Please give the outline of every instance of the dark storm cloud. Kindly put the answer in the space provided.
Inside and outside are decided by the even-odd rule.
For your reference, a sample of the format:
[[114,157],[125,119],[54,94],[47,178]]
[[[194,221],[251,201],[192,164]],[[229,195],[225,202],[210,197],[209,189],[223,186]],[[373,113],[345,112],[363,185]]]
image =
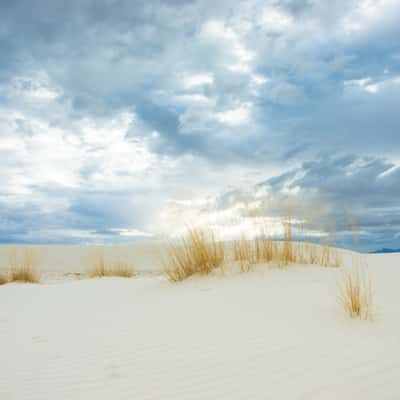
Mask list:
[[353,155],[334,157],[327,155],[320,159],[302,163],[301,167],[270,179],[266,182],[260,184],[261,187],[265,186],[275,193],[294,189],[299,203],[303,202],[305,207],[310,207],[314,198],[323,198],[329,208],[330,216],[335,223],[338,233],[351,230],[353,221],[361,233],[361,242],[365,249],[373,249],[376,241],[382,242],[386,240],[394,246],[398,241],[398,235],[400,231],[400,206],[399,202],[400,192],[400,167],[383,159],[369,157],[363,158]]
[[[398,87],[386,90],[375,97],[362,92],[357,99],[343,93],[343,81],[347,79],[361,79],[372,75],[373,79],[384,79],[383,70],[389,68],[391,76],[400,73],[400,59],[392,58],[400,49],[397,39],[400,30],[391,17],[364,33],[355,36],[353,41],[348,37],[330,38],[322,24],[333,24],[355,8],[348,2],[334,6],[321,2],[299,1],[272,1],[268,4],[284,11],[300,25],[294,33],[285,24],[277,37],[270,38],[259,28],[260,22],[250,21],[255,25],[240,38],[244,47],[256,53],[255,70],[263,71],[272,81],[262,89],[260,98],[250,95],[249,76],[231,73],[220,66],[230,58],[223,46],[230,44],[219,45],[215,36],[208,42],[199,37],[203,25],[212,18],[221,19],[226,29],[235,29],[239,17],[230,2],[222,2],[221,7],[212,7],[209,1],[134,1],[86,1],[65,2],[53,1],[41,2],[39,7],[31,7],[25,2],[2,2],[1,11],[3,27],[0,40],[5,46],[3,53],[12,55],[3,59],[1,69],[7,77],[13,70],[42,67],[62,86],[65,93],[72,97],[76,108],[94,113],[127,106],[136,107],[140,117],[158,130],[168,143],[161,151],[194,151],[216,159],[224,157],[222,148],[218,154],[208,153],[208,138],[213,143],[217,132],[227,128],[206,120],[191,132],[194,137],[189,141],[179,126],[179,116],[185,112],[185,106],[178,111],[171,102],[157,105],[155,89],[167,90],[171,95],[179,93],[175,73],[181,70],[192,72],[207,70],[214,73],[215,81],[208,95],[216,101],[217,110],[229,109],[236,102],[251,101],[255,104],[251,124],[243,128],[248,132],[246,142],[252,143],[248,150],[240,152],[233,138],[224,138],[227,155],[232,152],[242,159],[248,157],[251,147],[258,147],[262,139],[270,141],[269,145],[275,146],[283,158],[292,138],[306,142],[318,142],[322,136],[326,144],[342,147],[340,140],[346,140],[346,146],[362,146],[360,138],[364,137],[384,151],[398,129],[399,119],[394,110],[400,91]],[[254,18],[254,13],[262,8],[263,2],[249,2],[252,12],[242,18]],[[312,22],[322,25],[312,35],[307,29]],[[372,139],[380,129],[380,144]]]

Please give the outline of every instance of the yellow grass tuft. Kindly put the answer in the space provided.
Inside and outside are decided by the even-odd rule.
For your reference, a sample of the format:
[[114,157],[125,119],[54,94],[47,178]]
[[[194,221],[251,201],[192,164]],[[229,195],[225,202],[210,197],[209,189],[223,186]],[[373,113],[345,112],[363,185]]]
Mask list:
[[239,262],[241,272],[246,272],[251,269],[252,265],[256,264],[258,260],[262,258],[262,249],[259,243],[256,241],[257,245],[254,250],[252,246],[252,242],[248,240],[243,236],[240,240],[233,241],[233,256],[235,261]]
[[290,212],[285,220],[284,218],[282,222],[284,230],[284,237],[283,244],[281,252],[279,259],[281,265],[286,266],[297,261],[296,255],[299,255],[295,251],[292,240],[292,225],[291,216]]
[[41,274],[37,266],[37,256],[32,249],[25,249],[23,252],[21,257],[19,257],[16,251],[12,252],[10,256],[10,265],[9,282],[39,283]]
[[179,244],[171,244],[169,247],[169,259],[165,267],[165,272],[171,282],[176,282],[181,281],[195,274],[206,275],[218,268],[222,267],[225,257],[225,253],[223,244],[216,241],[212,232],[207,235],[206,232],[199,229],[189,229],[185,238],[183,238]]
[[8,283],[8,277],[6,275],[0,274],[0,285],[2,285]]
[[88,272],[88,276],[92,278],[99,277],[120,277],[129,278],[135,276],[136,274],[134,267],[126,262],[120,260],[110,263],[106,262],[105,258],[104,253],[100,251],[94,255],[93,262],[91,267]]
[[348,316],[353,319],[370,320],[373,316],[373,294],[371,281],[366,269],[361,267],[353,267],[352,271],[343,272],[342,280],[339,284],[339,300]]
[[240,268],[242,272],[250,271],[255,264],[264,263],[271,263],[279,267],[286,267],[293,264],[302,265],[316,265],[326,267],[340,267],[342,262],[335,244],[333,237],[334,229],[331,227],[326,241],[320,245],[312,243],[300,242],[293,241],[293,235],[294,227],[290,206],[285,217],[281,217],[281,221],[283,230],[283,240],[279,241],[274,240],[266,234],[269,231],[267,226],[262,226],[253,240],[247,240],[243,237],[233,242],[233,259],[239,262]]
[[325,267],[341,267],[341,260],[337,249],[329,246],[323,246],[312,243],[305,243],[293,242],[289,234],[281,241],[277,241],[264,237],[259,237],[252,240],[246,240],[242,238],[233,242],[233,259],[239,263],[242,272],[249,271],[255,264],[264,263],[270,263],[282,268],[292,264],[299,265],[315,265]]

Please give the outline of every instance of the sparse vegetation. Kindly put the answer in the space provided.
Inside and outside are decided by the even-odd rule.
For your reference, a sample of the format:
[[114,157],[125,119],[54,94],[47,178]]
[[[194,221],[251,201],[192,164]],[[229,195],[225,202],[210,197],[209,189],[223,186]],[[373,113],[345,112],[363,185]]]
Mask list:
[[135,276],[136,274],[134,267],[126,262],[120,260],[113,262],[106,262],[106,260],[103,252],[99,251],[94,255],[92,265],[88,272],[88,276],[92,278],[99,277],[120,277],[129,278]]
[[6,275],[0,274],[0,285],[6,284],[8,281],[8,279]]
[[204,275],[211,273],[215,269],[222,267],[225,257],[225,253],[223,244],[216,241],[214,235],[198,229],[189,229],[186,237],[182,239],[180,244],[171,244],[168,251],[169,259],[165,267],[165,271],[170,281],[175,282],[181,281],[195,274]]
[[347,271],[343,272],[342,279],[339,285],[339,299],[345,311],[350,318],[366,320],[372,319],[373,315],[373,294],[371,281],[366,269],[361,267],[353,267],[351,271]]
[[292,240],[292,223],[291,214],[289,213],[288,217],[282,220],[282,224],[284,229],[284,238],[279,259],[279,265],[287,266],[291,263],[296,262],[299,255],[299,253],[295,251]]
[[234,260],[239,262],[240,268],[242,272],[246,272],[250,270],[252,266],[257,263],[258,259],[261,259],[261,254],[262,248],[258,245],[255,250],[252,247],[252,243],[244,237],[240,238],[242,239],[236,240],[233,245]]
[[250,270],[254,264],[263,263],[272,263],[279,267],[285,267],[291,264],[304,265],[317,265],[327,267],[339,267],[341,264],[341,259],[333,241],[319,245],[314,243],[298,242],[293,242],[293,229],[291,215],[289,214],[286,218],[282,218],[283,234],[283,241],[278,241],[274,240],[265,234],[266,229],[262,229],[262,234],[251,240],[247,240],[243,237],[233,242],[233,258],[240,263],[240,267],[242,272]]
[[233,242],[233,258],[240,263],[242,272],[250,270],[252,265],[263,263],[271,263],[279,267],[285,267],[291,264],[302,265],[316,265],[326,267],[341,267],[341,260],[337,249],[327,246],[323,246],[312,243],[303,243],[287,241],[274,241],[269,239],[257,238],[253,240],[242,239]]
[[32,249],[24,249],[21,256],[15,251],[11,253],[10,258],[10,265],[9,282],[39,283],[41,274],[37,266],[38,262],[37,255]]
[[279,243],[263,235],[259,238],[255,238],[256,255],[256,259],[258,263],[263,262],[271,262],[278,261],[279,257],[278,258],[279,250]]
[[[233,241],[230,250],[229,258],[236,262],[241,272],[247,272],[253,269],[256,264],[267,263],[282,268],[292,265],[313,265],[325,267],[340,267],[342,263],[334,238],[334,226],[330,225],[328,234],[322,237],[321,244],[306,242],[303,235],[301,241],[294,241],[294,229],[295,225],[293,221],[290,206],[289,211],[281,219],[283,238],[278,241],[276,236],[271,236],[271,231],[264,221],[255,223],[255,231],[259,233],[252,239],[248,239],[243,235],[238,239]],[[212,233],[207,235],[205,231],[197,229],[189,229],[186,237],[182,239],[180,243],[170,245],[169,252],[169,259],[165,266],[166,273],[171,281],[180,281],[194,274],[204,275],[221,266],[225,258],[224,249],[221,243],[217,243]],[[304,221],[296,221],[297,224],[304,228]]]

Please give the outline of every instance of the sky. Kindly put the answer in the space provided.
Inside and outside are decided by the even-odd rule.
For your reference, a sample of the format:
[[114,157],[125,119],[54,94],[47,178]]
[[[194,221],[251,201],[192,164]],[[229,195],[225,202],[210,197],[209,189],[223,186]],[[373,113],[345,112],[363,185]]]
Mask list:
[[0,243],[114,243],[163,238],[181,234],[185,226],[208,225],[224,238],[248,233],[257,223],[268,224],[277,236],[281,215],[290,211],[297,226],[307,225],[307,234],[317,238],[328,230],[335,230],[337,244],[351,247],[357,231],[357,246],[364,250],[400,246],[400,0],[250,0],[241,2],[230,0],[66,0],[1,0],[0,9]]

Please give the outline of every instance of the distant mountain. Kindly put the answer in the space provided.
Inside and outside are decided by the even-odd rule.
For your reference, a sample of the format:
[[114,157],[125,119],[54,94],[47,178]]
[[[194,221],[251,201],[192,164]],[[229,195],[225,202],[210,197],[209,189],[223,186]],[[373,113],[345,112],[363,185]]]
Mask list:
[[400,253],[400,249],[393,249],[387,248],[384,248],[370,252],[372,254],[378,254],[395,253]]

